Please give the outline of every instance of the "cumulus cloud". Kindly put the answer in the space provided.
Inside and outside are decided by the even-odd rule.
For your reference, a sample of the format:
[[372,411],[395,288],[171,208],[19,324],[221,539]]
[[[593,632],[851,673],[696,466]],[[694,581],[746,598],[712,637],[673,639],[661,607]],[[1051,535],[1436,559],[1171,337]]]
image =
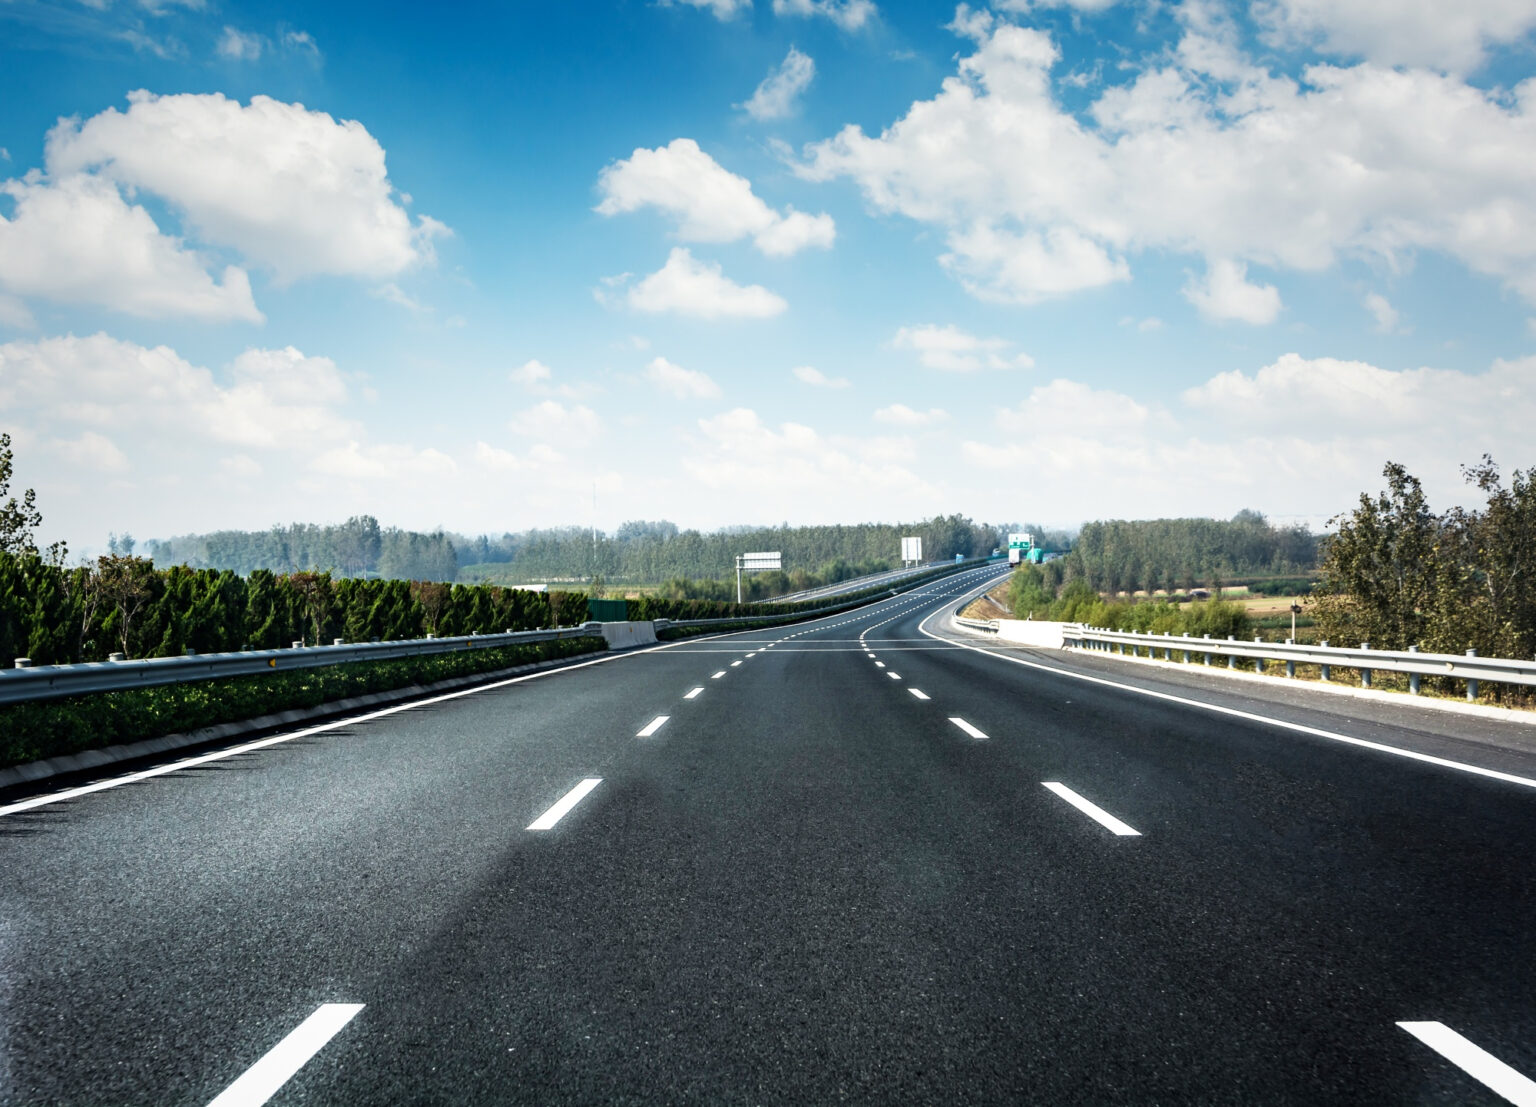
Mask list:
[[531,359],[509,373],[509,378],[514,382],[530,388],[539,386],[549,381],[552,375],[552,370],[546,365],[535,359]]
[[1363,303],[1375,321],[1375,329],[1382,333],[1391,333],[1397,330],[1401,318],[1398,312],[1385,297],[1378,293],[1372,292],[1364,296]]
[[686,369],[658,356],[648,364],[644,373],[645,379],[667,394],[681,400],[718,398],[721,394],[721,390],[717,383],[706,374],[700,371]]
[[1462,73],[1477,69],[1491,46],[1518,43],[1536,27],[1536,9],[1522,0],[1468,0],[1454,4],[1415,4],[1394,0],[1351,0],[1346,4],[1329,0],[1257,0],[1252,12],[1272,43],[1309,46],[1337,55],[1362,57],[1386,65],[1429,66]]
[[876,421],[891,425],[911,428],[927,426],[949,419],[948,413],[938,408],[932,408],[926,411],[919,411],[903,404],[897,403],[875,410],[873,417]]
[[109,109],[85,121],[65,119],[47,135],[46,162],[50,175],[57,177],[89,171],[120,184],[153,193],[170,203],[205,242],[235,249],[283,281],[321,274],[384,278],[434,258],[433,239],[449,232],[443,224],[424,215],[412,223],[387,177],[384,149],[362,124],[258,95],[247,106],[218,94],[157,95],[140,91],[130,94],[128,111]]
[[660,0],[661,6],[671,6],[679,4],[710,11],[718,20],[727,21],[732,19],[742,12],[750,11],[752,7],[752,0]]
[[629,290],[627,301],[634,310],[650,313],[671,312],[708,319],[725,318],[769,318],[782,313],[788,306],[785,300],[760,285],[741,286],[724,277],[720,265],[697,261],[688,249],[679,247],[672,249],[665,267],[645,278]]
[[144,207],[126,203],[115,184],[86,174],[71,174],[48,183],[34,175],[0,184],[0,191],[16,202],[11,220],[0,215],[0,287],[18,297],[89,303],[143,318],[187,317],[209,321],[264,321],[254,302],[247,272],[236,266],[225,266],[220,283],[211,278],[201,258],[175,238],[162,234]]
[[226,25],[216,45],[216,53],[222,58],[238,61],[254,61],[259,59],[265,45],[265,39],[259,35],[243,32],[232,26]]
[[975,43],[934,97],[916,102],[877,136],[854,126],[806,147],[798,171],[810,180],[852,179],[876,212],[899,214],[942,230],[948,249],[942,261],[976,295],[1025,303],[1125,280],[1133,253],[1157,249],[1221,261],[1196,293],[1219,309],[1224,288],[1249,317],[1273,313],[1277,297],[1227,279],[1240,264],[1317,272],[1347,254],[1399,267],[1424,248],[1444,251],[1479,272],[1499,278],[1536,303],[1536,87],[1527,82],[1512,93],[1481,90],[1447,74],[1367,65],[1309,65],[1297,77],[1273,73],[1247,58],[1217,20],[1186,11],[1181,43],[1102,93],[1079,115],[1063,108],[1052,75],[1061,55],[1050,34],[962,7],[953,27]]
[[578,404],[568,406],[556,401],[548,400],[518,412],[508,424],[515,433],[531,438],[546,441],[559,441],[581,444],[591,441],[603,428],[602,420],[590,407]]
[[1215,321],[1233,320],[1258,325],[1273,323],[1279,314],[1282,306],[1280,294],[1272,284],[1258,285],[1246,280],[1246,265],[1226,258],[1209,262],[1204,280],[1192,280],[1183,288],[1183,294],[1205,318]]
[[798,98],[814,79],[815,65],[812,58],[792,46],[783,62],[758,85],[752,97],[741,106],[753,118],[763,121],[786,118],[796,110]]
[[825,17],[845,31],[856,31],[870,23],[877,15],[877,9],[872,0],[773,0],[773,11],[778,16]]
[[307,356],[295,348],[246,350],[229,365],[221,380],[208,369],[193,365],[167,346],[149,348],[101,334],[85,337],[68,336],[0,344],[0,408],[18,415],[36,427],[144,438],[198,440],[256,449],[312,449],[356,434],[356,427],[339,412],[348,392],[339,370],[329,358]]
[[891,343],[897,348],[915,351],[921,364],[928,368],[950,372],[969,372],[986,369],[1031,368],[1034,360],[1026,353],[1006,354],[1013,343],[1000,338],[978,338],[953,325],[939,326],[929,324],[899,328]]
[[631,156],[603,168],[597,185],[603,197],[596,210],[605,217],[653,206],[678,221],[677,237],[692,242],[724,243],[750,237],[761,251],[772,256],[787,256],[807,247],[830,248],[835,237],[835,225],[829,214],[809,215],[790,208],[781,215],[754,194],[749,180],[725,170],[692,139],[679,138],[659,149],[636,149]]
[[931,497],[932,485],[900,463],[905,447],[900,443],[829,438],[802,424],[787,422],[774,429],[750,409],[738,408],[697,422],[700,437],[684,457],[683,468],[703,488],[729,492],[737,502],[748,502],[771,516],[803,516],[804,496],[821,497],[827,487],[856,488],[862,496],[879,496],[898,491],[910,496]]
[[809,366],[800,366],[792,369],[792,374],[803,383],[816,387],[839,389],[849,387],[851,383],[847,378],[830,378],[816,368]]
[[362,445],[354,440],[343,445],[321,453],[311,467],[316,473],[354,481],[429,482],[451,477],[457,473],[458,466],[451,457],[433,448],[418,449],[406,445],[388,444]]

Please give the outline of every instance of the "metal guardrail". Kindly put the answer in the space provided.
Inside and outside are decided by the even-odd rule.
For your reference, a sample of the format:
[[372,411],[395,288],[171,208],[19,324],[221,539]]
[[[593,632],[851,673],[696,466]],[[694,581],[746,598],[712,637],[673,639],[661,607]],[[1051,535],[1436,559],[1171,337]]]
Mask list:
[[1252,660],[1255,672],[1263,673],[1267,661],[1284,662],[1287,676],[1294,677],[1296,664],[1320,665],[1323,680],[1330,680],[1333,667],[1359,670],[1362,686],[1369,688],[1374,670],[1409,673],[1411,693],[1418,694],[1422,676],[1439,676],[1467,682],[1467,699],[1475,700],[1479,681],[1536,686],[1536,661],[1483,657],[1470,650],[1463,654],[1422,653],[1416,647],[1405,651],[1374,650],[1363,642],[1359,648],[1335,647],[1327,644],[1269,643],[1256,639],[1250,642],[1235,639],[1115,631],[1069,624],[1063,630],[1067,647],[1126,653],[1128,649],[1139,657],[1143,648],[1151,658],[1162,650],[1164,660],[1172,661],[1175,651],[1188,663],[1198,654],[1207,666],[1213,656],[1227,658],[1228,668],[1236,668],[1239,659]]
[[602,637],[601,623],[589,622],[577,627],[458,637],[420,639],[211,654],[51,666],[32,666],[0,670],[0,705],[277,671],[322,667],[358,661],[385,660],[575,638]]

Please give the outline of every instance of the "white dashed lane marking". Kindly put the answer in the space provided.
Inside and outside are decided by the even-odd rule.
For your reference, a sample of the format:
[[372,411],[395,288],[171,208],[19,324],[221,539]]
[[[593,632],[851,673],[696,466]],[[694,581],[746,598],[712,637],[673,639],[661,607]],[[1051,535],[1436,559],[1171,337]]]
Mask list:
[[971,737],[975,739],[987,739],[987,735],[962,718],[958,717],[950,717],[949,721]]
[[899,680],[901,679],[900,675],[894,672],[887,672],[887,676],[894,680]]
[[601,778],[588,778],[583,780],[526,828],[531,831],[543,831],[551,829],[590,792],[601,782]]
[[718,679],[725,676],[726,672],[724,669],[713,674],[712,675],[711,679]]
[[1395,1024],[1517,1107],[1536,1107],[1536,1083],[1441,1022],[1429,1021],[1417,1022],[1403,1021]]
[[1082,812],[1095,820],[1118,836],[1141,836],[1138,831],[1059,782],[1050,781],[1043,782],[1043,786]]
[[323,1004],[210,1103],[208,1107],[261,1107],[295,1074],[363,1009],[363,1004]]
[[916,699],[926,701],[930,699],[930,697],[919,689],[913,688],[908,688],[909,691]]
[[692,700],[701,694],[704,690],[702,686],[698,686],[691,689],[684,697],[687,700]]
[[668,721],[669,716],[665,715],[660,715],[655,718],[637,733],[636,737],[645,738],[652,736]]

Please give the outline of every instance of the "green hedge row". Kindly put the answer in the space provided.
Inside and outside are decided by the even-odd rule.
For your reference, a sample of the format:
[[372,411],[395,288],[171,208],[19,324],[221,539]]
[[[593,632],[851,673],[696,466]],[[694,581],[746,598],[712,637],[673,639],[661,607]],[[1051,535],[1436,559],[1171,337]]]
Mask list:
[[90,695],[0,708],[0,767],[252,718],[287,710],[311,707],[345,698],[504,669],[529,662],[601,651],[607,647],[601,639],[568,639],[393,660],[371,661]]
[[135,658],[180,655],[190,648],[202,653],[287,647],[295,641],[324,645],[339,637],[348,641],[389,640],[496,632],[578,624],[587,619],[587,597],[582,593],[538,593],[487,585],[470,586],[399,580],[334,579],[327,573],[276,574],[260,569],[243,578],[232,572],[174,567],[157,571],[147,559],[103,556],[95,565],[64,569],[35,557],[0,554],[0,666],[22,655],[39,665],[100,661],[116,650]]

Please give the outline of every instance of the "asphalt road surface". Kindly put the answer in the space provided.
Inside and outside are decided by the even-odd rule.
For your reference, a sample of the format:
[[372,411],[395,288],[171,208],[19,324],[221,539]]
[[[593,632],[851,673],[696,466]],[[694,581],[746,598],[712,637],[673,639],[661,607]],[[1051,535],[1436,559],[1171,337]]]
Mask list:
[[639,651],[339,722],[78,794],[0,798],[0,1104],[1119,1103],[1470,1104],[1536,1101],[1536,756],[1518,726],[1267,689],[1075,654],[987,646],[948,628],[946,614],[994,568],[818,622]]

